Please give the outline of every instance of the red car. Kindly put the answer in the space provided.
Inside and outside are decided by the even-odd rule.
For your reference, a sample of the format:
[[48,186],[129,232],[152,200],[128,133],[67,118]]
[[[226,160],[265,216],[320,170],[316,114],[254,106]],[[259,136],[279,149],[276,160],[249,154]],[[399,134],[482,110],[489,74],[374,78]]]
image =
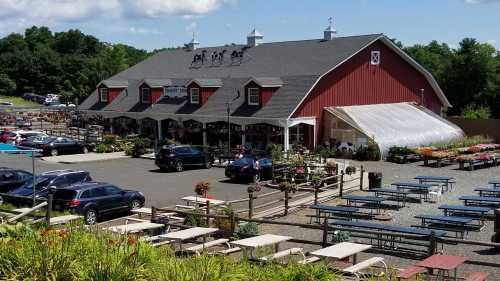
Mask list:
[[5,131],[0,132],[0,142],[3,143],[13,143],[16,139],[17,134],[11,131],[3,130]]

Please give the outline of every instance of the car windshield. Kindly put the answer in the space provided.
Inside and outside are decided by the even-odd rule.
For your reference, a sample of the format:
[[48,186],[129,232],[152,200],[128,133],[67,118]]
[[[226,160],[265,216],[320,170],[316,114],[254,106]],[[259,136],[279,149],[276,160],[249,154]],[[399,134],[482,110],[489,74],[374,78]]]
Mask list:
[[[44,188],[57,176],[37,176],[36,178],[36,182],[35,189],[39,190]],[[33,184],[33,179],[29,179],[23,186],[25,188],[32,188]]]
[[65,189],[57,189],[55,193],[54,194],[54,199],[57,200],[71,200],[75,198],[77,193],[75,190]]

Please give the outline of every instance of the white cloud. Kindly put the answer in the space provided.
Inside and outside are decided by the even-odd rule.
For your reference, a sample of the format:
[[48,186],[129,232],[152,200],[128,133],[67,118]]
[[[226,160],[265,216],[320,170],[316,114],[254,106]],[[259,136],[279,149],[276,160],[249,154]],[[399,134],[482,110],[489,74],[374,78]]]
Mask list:
[[486,43],[493,45],[495,45],[497,42],[497,40],[493,39],[488,39],[490,40],[486,40]]
[[139,35],[157,35],[162,34],[162,32],[156,29],[140,28],[134,27],[130,27],[128,30],[129,33]]
[[480,4],[496,2],[500,2],[500,0],[464,0],[466,4]]
[[185,27],[185,30],[190,33],[194,32],[197,28],[197,26],[198,26],[196,22],[191,22],[190,24]]
[[[33,25],[52,25],[60,23],[80,21],[81,22],[89,22],[94,20],[120,18],[127,19],[128,17],[153,18],[173,16],[177,16],[183,18],[195,18],[214,11],[224,5],[229,5],[234,4],[236,0],[0,0],[0,32],[4,32],[19,31],[26,27]],[[147,31],[136,29],[135,33],[143,33]]]

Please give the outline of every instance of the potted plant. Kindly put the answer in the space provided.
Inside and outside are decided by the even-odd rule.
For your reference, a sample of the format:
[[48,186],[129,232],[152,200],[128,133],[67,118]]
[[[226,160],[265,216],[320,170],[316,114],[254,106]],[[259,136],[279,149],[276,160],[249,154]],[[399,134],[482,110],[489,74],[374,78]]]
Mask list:
[[226,207],[224,208],[219,210],[217,214],[222,215],[229,216],[226,218],[222,218],[218,217],[214,219],[214,223],[224,237],[228,237],[232,236],[232,232],[231,223],[230,217],[234,215],[234,210],[230,207]]
[[204,197],[202,198],[207,198],[207,194],[211,187],[210,184],[210,182],[206,181],[200,181],[202,182],[198,182],[195,186],[195,193],[198,195]]
[[356,167],[352,166],[347,166],[349,167],[346,167],[345,171],[347,175],[350,175],[356,173]]
[[335,161],[333,160],[327,160],[326,164],[325,169],[326,170],[328,174],[333,175],[336,173],[337,169],[337,165]]
[[279,184],[279,189],[282,191],[286,191],[294,193],[298,190],[296,184],[288,182],[289,181],[284,181]]

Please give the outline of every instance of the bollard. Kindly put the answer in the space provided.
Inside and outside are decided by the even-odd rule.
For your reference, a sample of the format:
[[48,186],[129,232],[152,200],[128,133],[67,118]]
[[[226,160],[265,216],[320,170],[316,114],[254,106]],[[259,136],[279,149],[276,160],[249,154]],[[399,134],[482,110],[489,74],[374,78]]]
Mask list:
[[234,232],[235,234],[236,222],[236,215],[233,211],[230,215],[230,224],[231,236]]
[[436,234],[434,230],[432,230],[429,238],[429,242],[428,255],[429,257],[435,254],[437,247],[437,239]]
[[315,186],[314,195],[314,204],[316,205],[318,204],[318,200],[319,186]]
[[253,216],[253,192],[249,192],[249,210],[248,217],[251,219]]
[[344,179],[344,172],[342,169],[341,174],[340,180],[339,191],[339,197],[342,197],[343,195]]
[[210,225],[210,216],[209,218],[210,210],[210,201],[207,201],[206,204],[206,224],[208,228]]
[[285,203],[284,210],[284,214],[285,216],[288,215],[289,203],[288,201],[289,197],[289,193],[288,189],[285,189],[285,196],[284,205]]
[[323,225],[323,229],[322,246],[323,248],[327,247],[328,228],[328,219],[326,218],[325,217]]
[[51,214],[52,210],[53,196],[52,192],[49,192],[48,197],[47,203],[46,218],[45,218],[48,228],[50,225]]
[[360,189],[362,192],[363,188],[363,183],[364,173],[364,169],[363,165],[361,165],[360,174]]

